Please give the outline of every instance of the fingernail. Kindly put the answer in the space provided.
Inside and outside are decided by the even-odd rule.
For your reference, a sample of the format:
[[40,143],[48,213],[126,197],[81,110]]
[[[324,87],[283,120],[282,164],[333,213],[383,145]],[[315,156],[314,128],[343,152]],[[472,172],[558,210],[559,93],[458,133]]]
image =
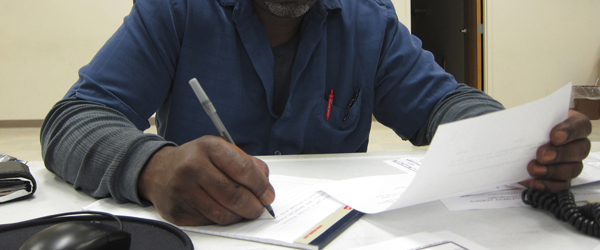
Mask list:
[[547,167],[542,165],[534,164],[533,168],[533,172],[532,175],[537,177],[541,177],[546,175],[547,171]]
[[545,162],[549,162],[555,159],[556,157],[556,152],[553,150],[545,149],[542,154],[542,157],[541,161],[545,163]]
[[269,190],[260,198],[262,203],[265,204],[272,204],[275,198],[275,193],[271,190]]
[[554,133],[554,141],[556,144],[560,144],[566,141],[568,136],[568,133],[564,131],[559,131]]
[[544,189],[545,191],[545,185],[538,181],[534,181],[532,182],[531,183],[530,188],[531,188],[543,191]]

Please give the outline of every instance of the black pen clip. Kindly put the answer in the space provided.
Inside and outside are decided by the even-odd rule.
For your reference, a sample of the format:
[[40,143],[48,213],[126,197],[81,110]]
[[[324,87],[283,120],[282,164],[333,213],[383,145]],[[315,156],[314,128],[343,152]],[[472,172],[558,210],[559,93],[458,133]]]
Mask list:
[[350,101],[347,106],[346,111],[345,109],[345,114],[342,120],[344,122],[345,122],[348,116],[349,112],[351,108],[355,103],[358,99],[360,91],[360,89],[356,91],[355,95]]

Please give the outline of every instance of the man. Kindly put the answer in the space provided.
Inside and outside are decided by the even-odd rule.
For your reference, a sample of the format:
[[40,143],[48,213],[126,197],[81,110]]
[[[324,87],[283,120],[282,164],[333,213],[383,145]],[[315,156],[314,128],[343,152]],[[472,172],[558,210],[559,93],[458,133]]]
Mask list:
[[[111,196],[119,202],[152,203],[163,217],[178,225],[230,224],[245,218],[257,218],[263,211],[263,205],[272,203],[276,194],[268,181],[268,169],[265,163],[249,155],[348,152],[366,152],[372,115],[399,135],[417,145],[425,145],[430,142],[438,125],[499,110],[504,107],[483,93],[459,84],[436,64],[431,56],[397,19],[394,8],[388,0],[138,0],[120,28],[87,66],[79,71],[80,78],[47,116],[41,132],[42,151],[47,168],[93,197]],[[551,144],[540,147],[537,159],[526,166],[533,178],[524,184],[552,192],[569,188],[571,179],[579,174],[590,147],[587,137],[591,129],[590,121],[580,113],[572,112],[568,120],[556,126],[551,135]],[[236,144],[227,143],[220,137],[187,83],[192,78],[197,78],[213,102]],[[155,113],[159,136],[141,133],[149,126],[148,119]],[[327,103],[332,93],[332,104]]]

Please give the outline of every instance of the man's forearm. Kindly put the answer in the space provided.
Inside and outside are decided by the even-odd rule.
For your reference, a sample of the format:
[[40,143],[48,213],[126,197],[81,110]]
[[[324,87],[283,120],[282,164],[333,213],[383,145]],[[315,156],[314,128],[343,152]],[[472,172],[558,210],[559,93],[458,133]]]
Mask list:
[[140,172],[149,158],[159,149],[164,146],[173,144],[154,134],[145,134],[137,129],[126,117],[117,111],[103,105],[74,98],[70,98],[58,102],[49,113],[42,126],[41,135],[42,154],[46,167],[70,183],[75,187],[94,197],[104,197],[111,196],[119,202],[133,202],[142,204],[137,194],[137,179]]
[[464,85],[460,85],[457,89],[446,94],[434,108],[429,117],[427,122],[410,141],[415,145],[420,146],[429,144],[433,138],[438,126],[442,124],[465,119],[482,115],[504,109],[504,106],[484,93],[480,91]]

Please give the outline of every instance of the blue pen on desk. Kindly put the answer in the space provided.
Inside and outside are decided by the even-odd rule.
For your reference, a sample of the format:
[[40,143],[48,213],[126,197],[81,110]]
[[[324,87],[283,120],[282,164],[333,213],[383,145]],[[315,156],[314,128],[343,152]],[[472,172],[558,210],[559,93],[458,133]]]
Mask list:
[[[200,102],[207,114],[211,119],[213,123],[222,137],[235,146],[235,143],[217,114],[216,110],[214,106],[199,83],[195,77],[189,81],[189,83]],[[275,215],[271,205],[264,205],[265,208],[274,219]]]

